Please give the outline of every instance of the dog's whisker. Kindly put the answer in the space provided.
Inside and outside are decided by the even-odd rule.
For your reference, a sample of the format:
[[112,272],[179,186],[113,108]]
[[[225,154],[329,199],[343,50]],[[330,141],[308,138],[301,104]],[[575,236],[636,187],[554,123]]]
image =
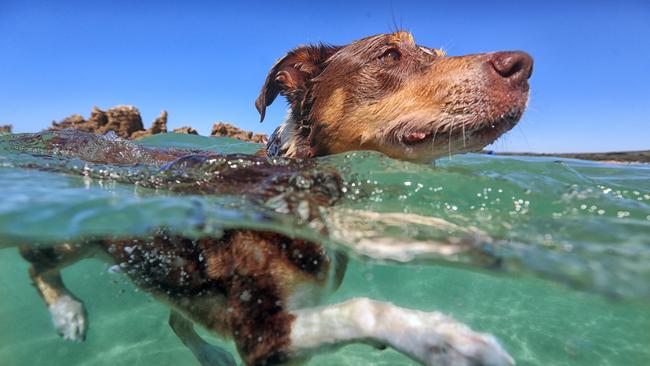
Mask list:
[[449,157],[451,160],[452,152],[451,146],[452,144],[452,139],[454,123],[455,122],[452,118],[452,120],[448,136],[448,151]]
[[462,127],[462,133],[463,143],[463,147],[466,147],[466,140],[465,129],[465,125],[463,122]]
[[432,150],[435,151],[435,142],[439,127],[436,127],[433,134],[432,141]]

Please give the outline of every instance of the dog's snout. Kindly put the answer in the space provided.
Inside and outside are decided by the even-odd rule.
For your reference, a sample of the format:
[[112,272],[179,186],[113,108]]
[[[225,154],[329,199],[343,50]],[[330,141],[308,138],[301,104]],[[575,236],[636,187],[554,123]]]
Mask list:
[[498,52],[493,54],[489,62],[498,75],[515,83],[519,83],[525,81],[532,75],[533,58],[528,54],[521,51],[515,51],[513,52]]

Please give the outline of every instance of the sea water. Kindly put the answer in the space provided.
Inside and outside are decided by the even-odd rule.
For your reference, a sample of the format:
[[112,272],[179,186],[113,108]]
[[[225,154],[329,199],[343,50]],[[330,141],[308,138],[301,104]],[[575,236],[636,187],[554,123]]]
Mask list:
[[[650,365],[650,165],[618,165],[554,158],[501,157],[471,154],[441,159],[431,164],[414,164],[393,160],[375,152],[355,152],[318,159],[315,169],[335,167],[343,176],[346,193],[336,205],[321,210],[328,234],[325,238],[300,221],[282,214],[264,215],[264,227],[313,239],[346,251],[353,257],[342,286],[327,302],[333,303],[359,296],[388,301],[404,307],[444,312],[480,331],[494,334],[520,365]],[[90,237],[142,236],[161,226],[190,236],[196,230],[215,235],[228,226],[258,227],[265,207],[228,196],[179,194],[172,189],[143,187],[137,180],[158,174],[155,166],[118,167],[89,163],[69,155],[18,139],[16,135],[0,135],[0,249],[0,305],[0,366],[41,365],[193,365],[198,364],[167,325],[168,308],[134,286],[125,275],[108,270],[110,265],[90,258],[64,269],[63,276],[68,288],[86,303],[90,326],[85,343],[62,341],[53,329],[48,312],[29,280],[26,263],[18,254],[15,245],[47,245]],[[308,365],[415,365],[413,361],[389,349],[382,351],[363,345],[351,345],[313,358]],[[163,133],[134,143],[152,147],[170,147],[226,153],[253,153],[261,146],[228,139]],[[200,331],[207,339],[235,353],[233,344]]]

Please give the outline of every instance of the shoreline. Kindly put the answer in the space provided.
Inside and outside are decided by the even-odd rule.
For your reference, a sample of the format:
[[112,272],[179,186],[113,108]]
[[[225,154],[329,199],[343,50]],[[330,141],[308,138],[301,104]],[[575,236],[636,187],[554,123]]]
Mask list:
[[497,152],[484,150],[482,153],[503,156],[519,156],[542,157],[556,157],[594,161],[606,163],[627,164],[650,164],[650,150],[622,151],[605,152],[583,153],[540,153],[518,152]]

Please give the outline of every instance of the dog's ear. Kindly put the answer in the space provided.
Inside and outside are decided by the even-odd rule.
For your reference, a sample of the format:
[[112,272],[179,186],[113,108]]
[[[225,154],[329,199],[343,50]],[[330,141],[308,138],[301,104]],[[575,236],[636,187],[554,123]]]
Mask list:
[[325,65],[327,59],[338,50],[338,47],[320,44],[316,46],[301,46],[289,52],[272,67],[268,75],[260,93],[256,100],[255,105],[260,115],[260,123],[264,120],[266,107],[272,104],[278,94],[285,96],[294,109],[305,95],[307,88],[307,82],[321,73]]

